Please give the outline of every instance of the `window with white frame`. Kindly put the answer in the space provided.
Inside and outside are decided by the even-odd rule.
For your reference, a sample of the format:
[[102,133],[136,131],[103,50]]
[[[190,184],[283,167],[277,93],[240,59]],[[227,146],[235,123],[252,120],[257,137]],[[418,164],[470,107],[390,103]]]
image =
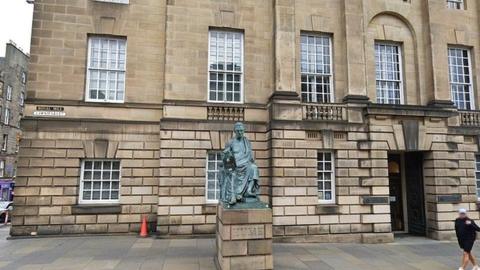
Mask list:
[[5,162],[4,160],[0,160],[0,177],[4,177],[5,171]]
[[480,202],[480,154],[477,154],[476,157],[476,172],[475,170],[476,179],[477,197]]
[[302,34],[301,37],[301,93],[303,102],[314,103],[328,103],[333,102],[333,80],[332,57],[332,40],[331,36],[323,34],[322,35]]
[[24,92],[22,92],[20,93],[19,102],[20,106],[24,106],[25,99],[25,95]]
[[10,110],[9,108],[5,108],[4,118],[3,121],[4,119],[3,123],[6,125],[9,125],[10,121]]
[[12,99],[12,86],[8,85],[7,88],[6,95],[6,99],[9,101],[13,100]]
[[465,3],[464,5],[464,0],[447,0],[447,5],[449,8],[456,9],[464,9]]
[[386,104],[403,104],[403,85],[402,70],[401,49],[399,45],[386,43],[375,43],[376,76],[376,83],[377,103]]
[[126,57],[126,39],[122,38],[102,37],[95,36],[89,38],[89,45],[88,62],[86,100],[94,102],[107,102],[120,103],[124,101],[125,89]]
[[207,157],[206,176],[206,202],[218,202],[219,196],[220,194],[218,178],[220,166],[222,162],[222,152],[209,152]]
[[217,30],[209,30],[209,86],[208,101],[213,102],[240,103],[243,101],[243,33]]
[[458,109],[465,110],[473,110],[474,108],[473,83],[472,78],[470,55],[470,50],[465,48],[455,47],[449,47],[448,50],[449,76],[452,100]]
[[84,204],[93,203],[119,203],[120,177],[120,161],[116,160],[100,160],[94,159],[92,160],[83,160],[82,163],[80,193],[80,198],[79,202]]
[[319,202],[324,203],[335,203],[335,179],[334,156],[332,152],[318,152],[317,157],[317,178],[318,194]]
[[7,134],[3,134],[2,147],[2,151],[7,151],[8,143],[8,136]]
[[26,84],[27,80],[27,77],[26,72],[22,72],[21,75],[21,80],[22,84]]

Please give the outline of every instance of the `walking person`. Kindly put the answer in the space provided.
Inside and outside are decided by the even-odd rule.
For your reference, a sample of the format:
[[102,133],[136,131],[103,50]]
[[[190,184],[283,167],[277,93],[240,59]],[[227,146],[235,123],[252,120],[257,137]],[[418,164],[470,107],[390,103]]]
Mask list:
[[459,245],[463,252],[462,264],[459,270],[465,270],[469,262],[471,262],[473,266],[473,270],[480,270],[476,259],[471,252],[476,239],[477,231],[480,231],[480,227],[475,224],[475,222],[468,217],[466,209],[459,209],[459,217],[455,221],[455,229]]

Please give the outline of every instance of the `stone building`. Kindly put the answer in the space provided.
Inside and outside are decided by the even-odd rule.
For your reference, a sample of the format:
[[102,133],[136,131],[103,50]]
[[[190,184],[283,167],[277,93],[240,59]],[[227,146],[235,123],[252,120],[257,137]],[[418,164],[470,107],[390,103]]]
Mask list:
[[21,135],[20,124],[20,120],[23,114],[25,95],[26,97],[26,88],[28,61],[29,57],[13,43],[11,42],[6,45],[5,57],[0,57],[0,134],[1,138],[0,157],[0,200],[10,201],[16,172],[17,156],[19,146],[19,140]]
[[262,199],[270,203],[273,210],[273,236],[286,241],[360,241],[369,243],[392,241],[396,232],[424,235],[436,239],[450,239],[453,235],[453,221],[460,206],[469,209],[473,218],[478,218],[476,177],[480,180],[478,149],[480,124],[478,85],[480,6],[475,0],[182,0],[81,0],[59,1],[36,0],[34,13],[29,88],[21,145],[12,235],[47,234],[124,233],[136,231],[142,216],[146,215],[158,234],[167,236],[214,234],[217,192],[216,175],[222,147],[231,136],[234,121],[245,122],[260,170]]

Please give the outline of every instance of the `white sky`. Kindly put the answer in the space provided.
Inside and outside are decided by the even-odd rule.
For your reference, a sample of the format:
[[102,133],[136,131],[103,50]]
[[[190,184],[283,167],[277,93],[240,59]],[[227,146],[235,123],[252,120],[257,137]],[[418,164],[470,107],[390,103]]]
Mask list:
[[0,0],[0,56],[5,56],[5,44],[11,40],[15,42],[24,52],[29,53],[30,51],[30,44],[33,8],[33,4],[27,4],[25,0]]

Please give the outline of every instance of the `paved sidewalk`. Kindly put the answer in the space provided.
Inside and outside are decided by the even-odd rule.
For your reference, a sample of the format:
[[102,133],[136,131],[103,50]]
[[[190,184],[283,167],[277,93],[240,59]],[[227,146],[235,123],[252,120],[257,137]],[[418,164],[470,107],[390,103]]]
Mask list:
[[[0,269],[115,269],[200,270],[215,269],[213,259],[215,246],[213,239],[182,239],[162,240],[150,238],[143,239],[132,236],[51,238],[11,240],[4,240],[8,235],[8,227],[0,227]],[[459,251],[456,244],[409,237],[397,240],[395,244],[375,245],[347,244],[274,244],[274,264],[276,270],[285,269],[345,270],[350,269],[381,270],[445,270],[458,269]]]

